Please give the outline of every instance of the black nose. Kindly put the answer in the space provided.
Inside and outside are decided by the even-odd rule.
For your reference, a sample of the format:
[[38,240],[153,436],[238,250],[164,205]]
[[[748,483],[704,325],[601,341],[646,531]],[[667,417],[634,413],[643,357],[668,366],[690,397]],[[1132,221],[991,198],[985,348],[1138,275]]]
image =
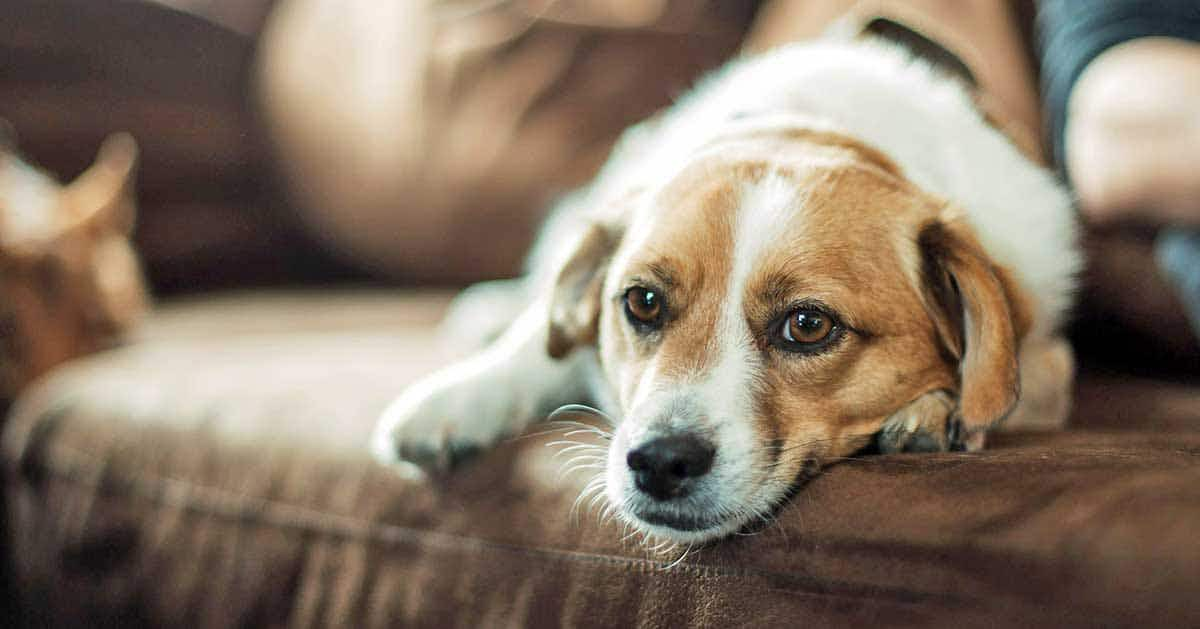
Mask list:
[[639,490],[660,501],[686,496],[691,488],[692,480],[705,474],[711,469],[715,450],[710,443],[694,435],[684,434],[657,438],[643,444],[629,453],[627,457],[627,464],[634,474],[635,484]]

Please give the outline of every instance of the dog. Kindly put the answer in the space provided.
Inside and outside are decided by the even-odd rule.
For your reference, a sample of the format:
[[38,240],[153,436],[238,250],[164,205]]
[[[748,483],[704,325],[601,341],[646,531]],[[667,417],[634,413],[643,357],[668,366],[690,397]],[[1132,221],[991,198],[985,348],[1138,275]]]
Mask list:
[[882,42],[821,41],[793,44],[727,65],[663,113],[626,131],[593,183],[560,202],[535,246],[526,278],[467,290],[448,317],[448,333],[475,338],[503,326],[494,341],[472,356],[411,386],[384,412],[372,441],[379,461],[442,472],[566,404],[588,401],[613,422],[599,484],[618,517],[647,535],[679,543],[707,542],[738,531],[774,511],[798,485],[830,463],[870,447],[886,453],[981,449],[988,430],[999,425],[1061,427],[1069,410],[1074,358],[1060,332],[1081,264],[1072,201],[1054,175],[1028,158],[981,114],[965,85],[899,48]]

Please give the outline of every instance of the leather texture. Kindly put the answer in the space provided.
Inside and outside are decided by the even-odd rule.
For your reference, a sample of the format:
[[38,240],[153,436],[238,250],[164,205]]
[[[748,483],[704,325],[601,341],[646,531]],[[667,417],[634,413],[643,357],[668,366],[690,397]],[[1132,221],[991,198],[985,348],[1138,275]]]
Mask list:
[[571,506],[587,478],[563,473],[557,436],[538,426],[440,482],[408,481],[369,461],[365,442],[378,412],[404,383],[447,359],[432,328],[446,302],[445,295],[320,292],[234,295],[169,304],[154,314],[137,344],[70,365],[39,384],[13,412],[3,438],[14,562],[24,610],[38,625],[207,626],[770,626],[1191,626],[1200,622],[1200,609],[1190,598],[1200,585],[1200,403],[1195,388],[1128,379],[1082,378],[1074,429],[1059,433],[1000,434],[984,452],[862,457],[845,460],[806,485],[762,530],[679,556],[651,552],[585,504],[573,515]]

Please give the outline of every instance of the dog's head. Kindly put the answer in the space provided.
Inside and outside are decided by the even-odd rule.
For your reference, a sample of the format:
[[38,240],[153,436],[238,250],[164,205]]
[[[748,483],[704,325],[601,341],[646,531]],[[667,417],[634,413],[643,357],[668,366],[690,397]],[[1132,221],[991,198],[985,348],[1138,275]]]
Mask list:
[[879,152],[839,134],[792,128],[725,138],[711,145],[668,181],[631,192],[622,201],[621,221],[596,225],[582,238],[561,271],[552,300],[549,352],[560,357],[579,345],[595,344],[619,414],[606,465],[606,492],[623,518],[641,530],[677,541],[699,541],[728,534],[770,512],[800,479],[825,463],[861,450],[899,409],[937,391],[955,400],[954,419],[978,431],[1004,416],[1016,402],[1018,377],[1014,350],[1024,327],[1020,290],[991,261],[953,207],[909,183],[895,165]]

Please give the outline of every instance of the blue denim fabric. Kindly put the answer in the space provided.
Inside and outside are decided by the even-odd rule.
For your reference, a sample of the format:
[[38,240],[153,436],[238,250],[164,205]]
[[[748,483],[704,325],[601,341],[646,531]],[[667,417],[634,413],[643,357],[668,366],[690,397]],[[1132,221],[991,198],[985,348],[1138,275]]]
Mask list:
[[1072,87],[1088,64],[1103,51],[1120,43],[1143,37],[1160,36],[1200,41],[1200,0],[1041,0],[1038,5],[1037,24],[1042,73],[1041,80],[1047,138],[1056,163],[1061,167],[1065,162],[1064,136],[1068,101]]
[[1174,285],[1187,312],[1194,332],[1200,338],[1200,230],[1178,229],[1168,229],[1161,232],[1155,244],[1155,255],[1158,266],[1164,271],[1170,282]]

